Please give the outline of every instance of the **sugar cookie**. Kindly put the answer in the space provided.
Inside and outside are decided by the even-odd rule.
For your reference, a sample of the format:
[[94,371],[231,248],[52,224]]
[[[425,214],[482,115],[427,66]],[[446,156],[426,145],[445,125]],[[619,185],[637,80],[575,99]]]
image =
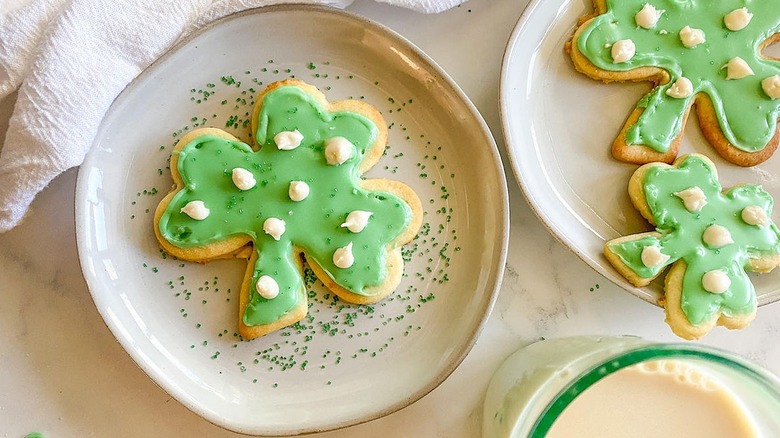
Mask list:
[[[348,100],[329,103],[317,88],[298,80],[286,80],[272,84],[257,96],[252,126],[256,148],[241,142],[226,132],[212,128],[198,129],[187,134],[175,146],[170,165],[174,183],[173,190],[160,203],[155,214],[155,232],[163,249],[181,259],[202,262],[227,257],[247,258],[248,263],[240,294],[239,333],[246,339],[256,338],[299,321],[307,314],[308,306],[302,271],[303,258],[326,287],[347,302],[361,304],[375,303],[399,285],[403,269],[400,247],[412,239],[421,225],[423,207],[413,190],[400,182],[383,179],[362,179],[361,175],[380,159],[387,143],[387,125],[376,109],[360,101]],[[360,227],[343,226],[356,211],[362,211]],[[328,154],[328,143],[339,144],[335,154]]]
[[719,182],[714,164],[703,155],[691,154],[680,157],[672,166],[662,163],[653,163],[642,166],[631,177],[628,189],[631,201],[641,214],[656,227],[656,231],[622,237],[606,242],[604,249],[606,257],[615,268],[633,284],[639,287],[645,286],[671,265],[665,281],[665,296],[663,300],[669,326],[678,336],[688,339],[699,339],[717,324],[732,328],[743,328],[751,322],[756,313],[756,294],[746,270],[765,273],[780,265],[780,230],[771,220],[773,198],[758,185],[738,185],[724,191]]
[[692,0],[594,0],[595,12],[583,18],[567,47],[576,69],[590,77],[606,82],[623,81],[651,81],[654,87],[637,104],[612,145],[612,155],[619,160],[639,164],[658,161],[670,163],[675,160],[690,108],[694,106],[704,136],[724,159],[741,166],[752,166],[770,158],[780,141],[777,123],[780,116],[780,61],[761,54],[764,48],[780,39],[780,8],[772,1],[750,2],[746,8],[744,2]]

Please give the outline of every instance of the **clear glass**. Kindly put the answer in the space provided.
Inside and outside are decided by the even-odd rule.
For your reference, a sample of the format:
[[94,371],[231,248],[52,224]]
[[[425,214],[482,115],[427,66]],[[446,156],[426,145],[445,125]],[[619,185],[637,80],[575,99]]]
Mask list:
[[483,437],[544,437],[557,418],[577,396],[601,379],[623,368],[646,361],[662,359],[680,359],[706,369],[728,387],[745,406],[763,436],[780,436],[780,380],[762,368],[729,352],[694,344],[661,344],[635,337],[574,337],[540,341],[518,351],[505,360],[493,376],[485,398],[483,414]]

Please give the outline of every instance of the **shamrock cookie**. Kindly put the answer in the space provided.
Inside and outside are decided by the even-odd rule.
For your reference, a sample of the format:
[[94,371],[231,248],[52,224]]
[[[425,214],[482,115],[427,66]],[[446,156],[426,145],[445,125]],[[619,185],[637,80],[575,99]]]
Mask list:
[[659,161],[670,163],[675,160],[690,108],[694,105],[704,136],[722,157],[739,166],[753,166],[770,158],[780,141],[777,124],[780,113],[780,61],[760,54],[765,47],[780,39],[780,8],[774,1],[744,0],[595,0],[595,14],[584,17],[567,48],[577,70],[592,78],[604,81],[651,81],[655,86],[637,104],[612,146],[613,156],[619,160],[639,164]]
[[316,88],[298,80],[286,80],[272,84],[257,96],[252,126],[256,148],[241,142],[226,132],[212,128],[198,129],[184,136],[177,144],[171,157],[170,167],[174,182],[173,190],[160,203],[155,214],[155,232],[163,250],[181,259],[201,262],[228,257],[249,258],[240,296],[239,332],[246,340],[258,337],[300,321],[306,314],[308,307],[302,272],[303,256],[319,279],[344,301],[360,304],[374,303],[389,294],[400,283],[403,267],[400,247],[412,239],[420,227],[422,215],[421,203],[413,190],[400,182],[383,179],[362,179],[361,175],[380,159],[387,143],[387,125],[378,111],[363,102],[348,100],[329,103]]
[[640,167],[630,179],[628,190],[631,201],[641,214],[656,227],[656,231],[618,238],[607,242],[604,247],[605,255],[612,265],[633,284],[639,287],[647,285],[668,266],[673,265],[665,279],[665,296],[662,303],[666,310],[667,322],[677,335],[686,339],[699,339],[717,324],[733,329],[746,327],[755,316],[756,306],[755,290],[745,270],[767,273],[780,264],[780,231],[771,219],[773,200],[767,192],[757,185],[739,185],[723,191],[713,163],[703,155],[691,154],[680,157],[672,166],[662,163],[651,163]]

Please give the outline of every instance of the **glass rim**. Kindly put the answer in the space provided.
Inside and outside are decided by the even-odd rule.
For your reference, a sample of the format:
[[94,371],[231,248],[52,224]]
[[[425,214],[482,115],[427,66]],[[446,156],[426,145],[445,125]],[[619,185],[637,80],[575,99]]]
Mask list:
[[544,438],[555,421],[574,399],[591,386],[600,380],[619,370],[638,363],[653,360],[676,358],[689,358],[703,360],[718,364],[737,371],[754,380],[773,393],[780,399],[780,379],[760,367],[730,352],[711,347],[678,343],[671,344],[650,344],[636,347],[617,354],[590,367],[571,381],[548,403],[531,428],[528,436],[532,438]]

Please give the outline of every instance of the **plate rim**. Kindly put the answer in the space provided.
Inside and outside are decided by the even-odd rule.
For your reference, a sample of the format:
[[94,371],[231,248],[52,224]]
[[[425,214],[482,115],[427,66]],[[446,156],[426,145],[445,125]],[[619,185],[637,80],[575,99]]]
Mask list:
[[[192,40],[224,23],[250,15],[292,12],[333,15],[375,30],[389,39],[399,43],[426,63],[429,70],[439,76],[441,84],[449,88],[452,96],[460,101],[480,130],[492,165],[500,184],[497,196],[499,211],[494,214],[497,225],[495,233],[496,240],[495,263],[489,267],[489,273],[485,288],[486,301],[480,318],[465,338],[460,350],[446,366],[441,368],[433,379],[408,396],[382,409],[348,420],[281,431],[281,436],[287,436],[330,431],[368,422],[389,415],[414,403],[438,387],[457,369],[474,347],[491,314],[501,287],[508,251],[510,231],[509,200],[506,176],[500,154],[492,132],[478,109],[456,82],[431,57],[409,40],[390,28],[372,19],[330,6],[306,4],[283,4],[250,8],[227,15],[209,23],[180,39],[143,70],[116,96],[104,115],[96,134],[107,117],[115,109],[117,101],[138,83],[148,77],[155,68]],[[97,275],[93,277],[85,268],[90,251],[87,247],[87,231],[84,225],[88,219],[85,214],[87,177],[85,170],[96,154],[97,133],[81,167],[79,167],[75,191],[75,227],[79,264],[90,294],[104,324],[134,362],[150,379],[153,383],[188,409],[214,425],[229,430],[245,434],[260,435],[271,433],[279,435],[280,431],[269,431],[260,425],[252,427],[236,427],[195,400],[185,391],[165,386],[160,382],[167,381],[166,374],[157,371],[132,346],[132,338],[125,336],[108,315],[108,308],[99,291]]]

